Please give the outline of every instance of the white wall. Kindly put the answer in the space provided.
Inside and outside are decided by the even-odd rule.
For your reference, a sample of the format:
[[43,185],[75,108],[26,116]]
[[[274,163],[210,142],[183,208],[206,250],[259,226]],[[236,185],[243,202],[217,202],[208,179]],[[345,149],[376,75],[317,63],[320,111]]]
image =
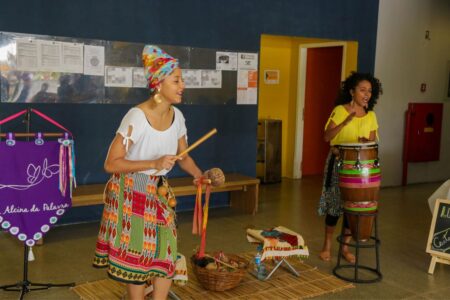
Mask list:
[[[379,12],[375,69],[375,76],[379,78],[382,83],[384,92],[375,108],[380,126],[380,160],[382,164],[383,186],[393,186],[401,184],[402,174],[402,156],[404,137],[405,112],[409,102],[444,102],[443,126],[441,144],[440,161],[423,163],[409,163],[408,183],[439,181],[450,178],[450,99],[446,100],[446,90],[449,78],[447,65],[450,60],[450,0],[379,0]],[[423,93],[419,91],[421,83],[427,83],[427,91]],[[430,40],[425,39],[426,30],[430,31]]]

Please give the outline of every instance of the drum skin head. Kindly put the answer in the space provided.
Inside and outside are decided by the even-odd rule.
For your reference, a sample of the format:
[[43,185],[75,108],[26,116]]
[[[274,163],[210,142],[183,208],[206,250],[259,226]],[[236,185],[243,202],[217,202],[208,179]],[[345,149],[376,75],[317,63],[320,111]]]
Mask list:
[[376,147],[378,144],[375,142],[368,142],[366,143],[343,143],[335,145],[335,147],[342,148],[342,147],[345,148],[369,148]]

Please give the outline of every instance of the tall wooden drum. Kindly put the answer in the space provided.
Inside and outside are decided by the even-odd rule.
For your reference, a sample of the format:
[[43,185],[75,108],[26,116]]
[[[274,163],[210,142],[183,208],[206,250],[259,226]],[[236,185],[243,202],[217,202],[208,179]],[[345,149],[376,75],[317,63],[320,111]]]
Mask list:
[[[338,167],[339,165],[339,184],[341,195],[341,199],[344,204],[344,213],[347,211],[353,214],[345,214],[348,221],[353,238],[356,240],[364,241],[370,238],[372,230],[374,217],[377,212],[380,185],[381,181],[381,177],[378,154],[378,145],[374,142],[370,143],[363,143],[341,144],[336,146],[339,150]],[[356,211],[365,215],[360,215],[354,214]],[[358,236],[356,236],[358,224],[359,221],[359,225]]]

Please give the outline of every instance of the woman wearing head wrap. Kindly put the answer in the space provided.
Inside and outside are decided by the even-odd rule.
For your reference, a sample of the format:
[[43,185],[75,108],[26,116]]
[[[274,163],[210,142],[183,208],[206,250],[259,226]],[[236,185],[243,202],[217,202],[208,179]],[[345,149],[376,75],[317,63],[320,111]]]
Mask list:
[[130,109],[123,119],[109,150],[104,166],[106,171],[113,174],[107,188],[105,205],[95,253],[94,266],[108,268],[108,274],[111,278],[127,283],[128,296],[132,299],[144,299],[144,284],[151,279],[154,287],[153,299],[166,299],[172,280],[175,274],[175,262],[177,255],[177,236],[175,222],[175,213],[169,204],[174,198],[165,176],[177,161],[182,169],[196,178],[203,174],[190,156],[186,154],[181,158],[176,155],[187,148],[185,120],[180,110],[173,106],[181,102],[183,91],[185,87],[177,60],[156,46],[148,45],[144,47],[142,56],[145,73],[151,94],[146,101]]
[[[353,72],[343,83],[335,107],[328,120],[325,126],[324,137],[325,141],[330,143],[333,151],[334,145],[345,143],[357,143],[375,141],[377,137],[378,123],[373,109],[381,92],[381,85],[378,79],[369,74]],[[325,236],[322,250],[319,255],[322,260],[327,261],[331,261],[331,242],[335,227],[340,216],[343,212],[343,204],[340,196],[338,166],[335,154],[331,150],[326,162],[322,192],[318,211],[320,215],[325,215]],[[347,245],[342,245],[342,257],[351,263],[355,263],[355,256],[350,253]],[[344,217],[345,234],[347,235],[343,242],[349,243],[350,239],[350,230],[346,220]]]

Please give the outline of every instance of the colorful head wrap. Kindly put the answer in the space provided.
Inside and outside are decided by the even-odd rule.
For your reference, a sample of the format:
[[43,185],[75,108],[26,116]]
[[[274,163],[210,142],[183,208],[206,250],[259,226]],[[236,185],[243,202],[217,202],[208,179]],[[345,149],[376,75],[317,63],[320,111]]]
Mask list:
[[144,68],[144,74],[147,80],[150,91],[153,92],[156,86],[172,73],[174,69],[178,67],[179,64],[177,59],[174,58],[158,47],[153,45],[146,45],[143,50],[142,57]]

